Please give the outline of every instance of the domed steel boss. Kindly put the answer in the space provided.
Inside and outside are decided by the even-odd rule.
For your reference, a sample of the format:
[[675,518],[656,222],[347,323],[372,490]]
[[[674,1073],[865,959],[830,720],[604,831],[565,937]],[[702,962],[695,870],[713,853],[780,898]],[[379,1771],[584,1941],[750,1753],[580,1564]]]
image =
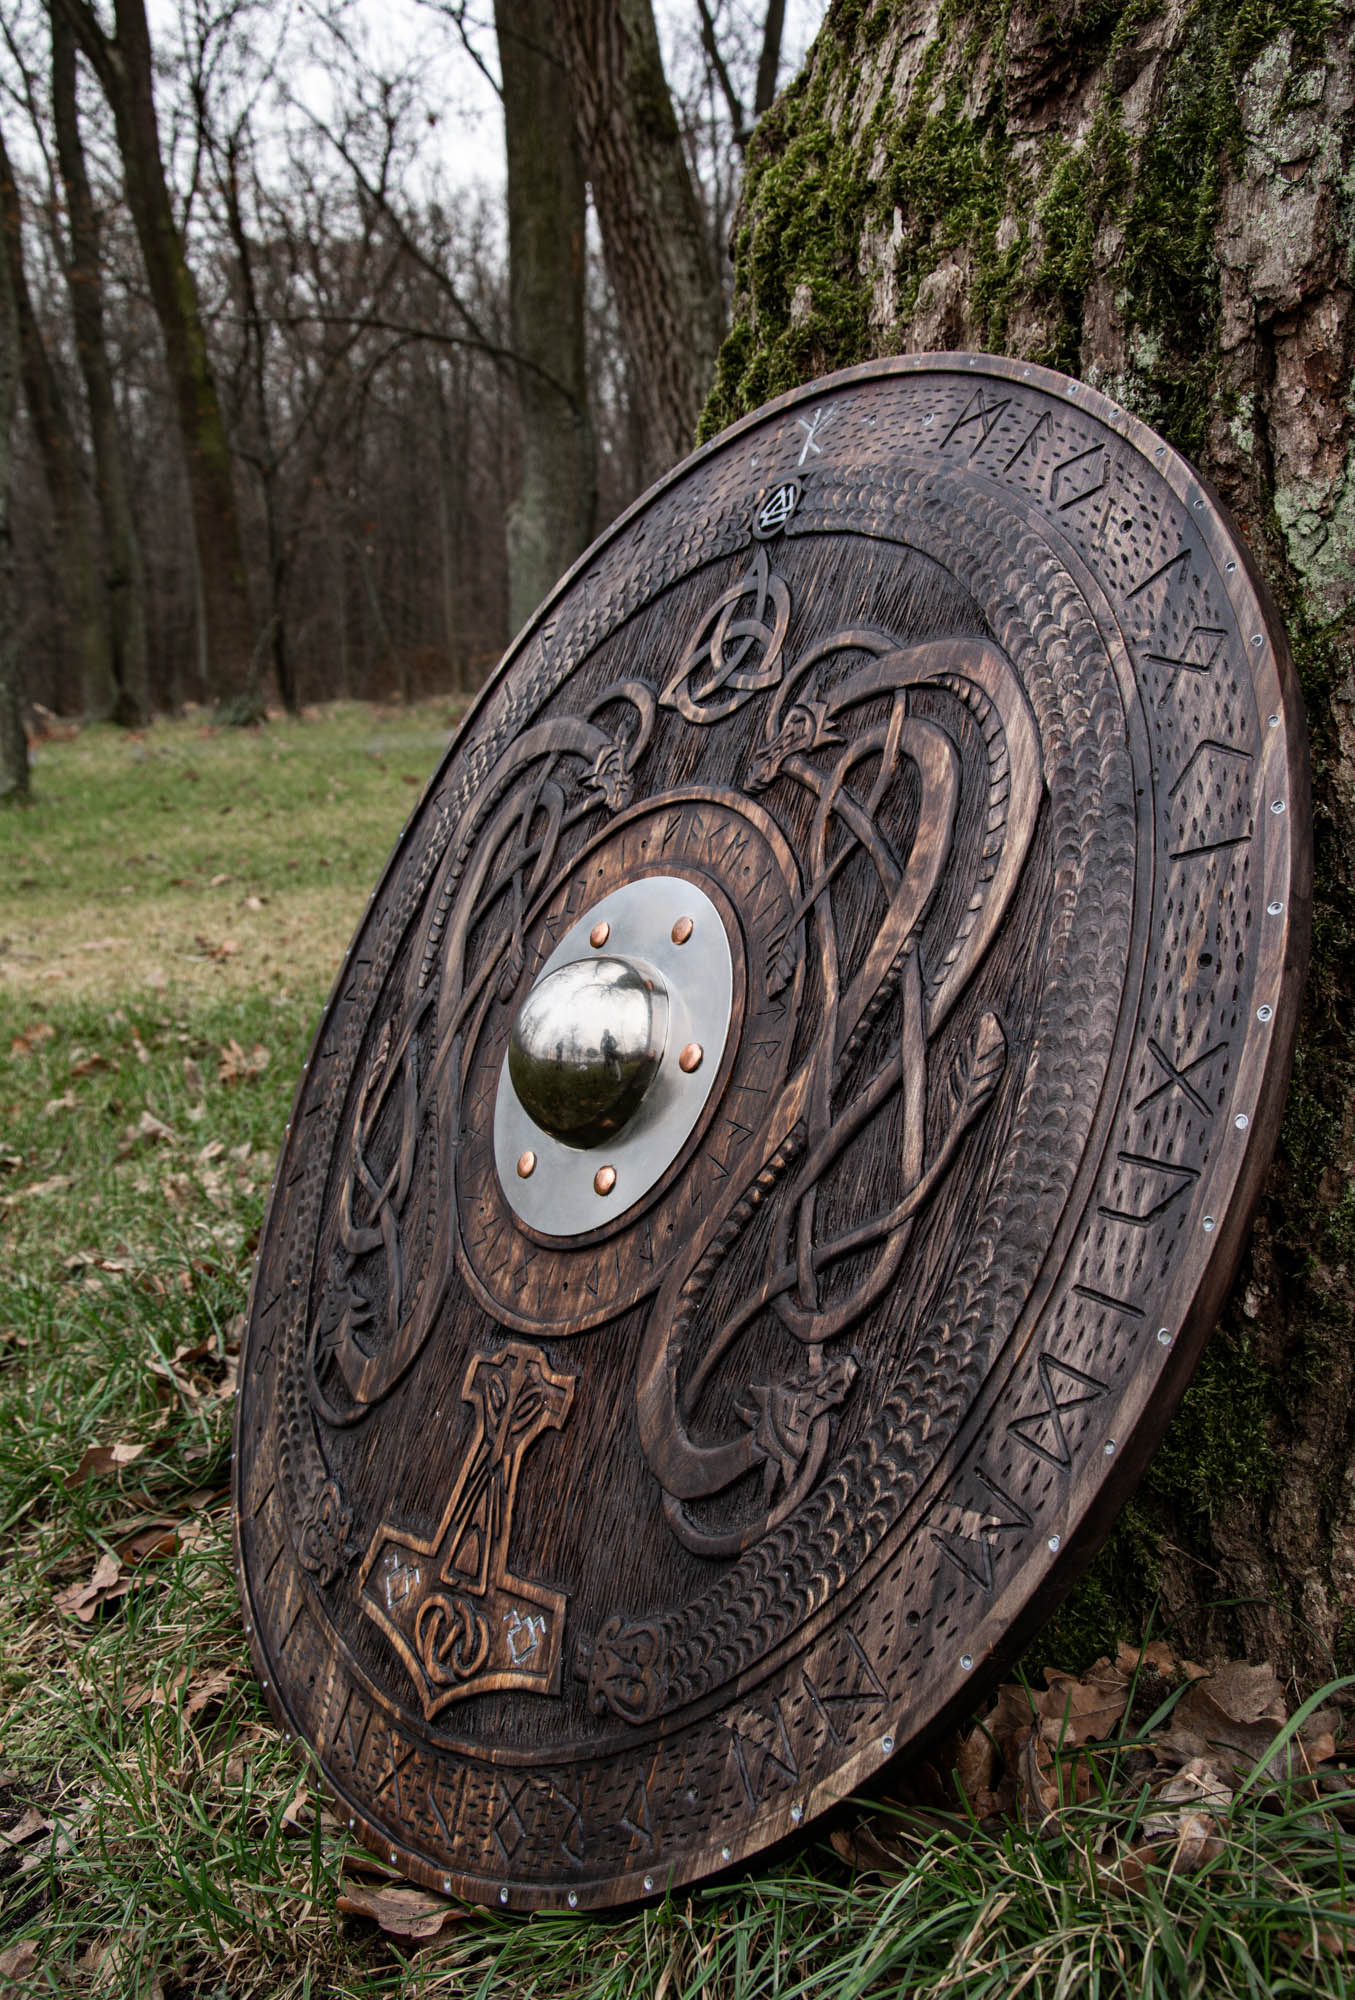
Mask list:
[[625,885],[583,913],[543,965],[514,1020],[500,1075],[494,1122],[495,1160],[503,1192],[517,1216],[543,1234],[577,1235],[615,1219],[649,1191],[675,1160],[696,1124],[719,1072],[733,1010],[733,960],[723,918],[707,894],[680,876],[646,876]]

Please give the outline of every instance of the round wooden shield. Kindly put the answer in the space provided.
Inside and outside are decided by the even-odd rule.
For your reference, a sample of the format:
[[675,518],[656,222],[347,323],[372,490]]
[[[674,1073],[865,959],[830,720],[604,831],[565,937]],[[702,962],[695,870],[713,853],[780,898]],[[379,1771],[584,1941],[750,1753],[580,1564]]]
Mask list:
[[235,1472],[244,1616],[260,1674],[281,1724],[311,1748],[351,1827],[420,1882],[510,1908],[584,1908],[646,1897],[734,1863],[812,1820],[962,1706],[1069,1583],[1125,1496],[1176,1403],[1232,1273],[1276,1129],[1298,1003],[1310,894],[1309,802],[1299,697],[1276,616],[1215,496],[1165,443],[1103,397],[1036,366],[959,354],[870,364],[781,398],[705,447],[622,518],[572,571],[484,689],[398,844],[347,957],[300,1085],[262,1241],[242,1367]]

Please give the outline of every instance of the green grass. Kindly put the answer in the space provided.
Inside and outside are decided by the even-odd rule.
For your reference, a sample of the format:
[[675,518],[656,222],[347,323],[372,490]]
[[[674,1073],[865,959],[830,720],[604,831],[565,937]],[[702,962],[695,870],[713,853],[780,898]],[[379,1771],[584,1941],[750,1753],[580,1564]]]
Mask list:
[[[466,1914],[425,1947],[402,1944],[337,1905],[358,1855],[271,1722],[247,1660],[231,1571],[227,1477],[233,1372],[253,1246],[292,1086],[341,949],[386,853],[446,732],[444,710],[401,716],[344,711],[246,736],[158,726],[139,746],[100,732],[42,750],[34,809],[0,814],[0,927],[33,955],[0,982],[0,1954],[12,1991],[209,2000],[209,1996],[653,1996],[653,2000],[876,1996],[1337,1996],[1355,1989],[1344,1953],[1351,1936],[1352,1803],[1242,1791],[1221,1822],[1221,1851],[1197,1874],[1149,1866],[1140,1888],[1116,1891],[1107,1857],[1132,1840],[1143,1811],[1140,1752],[1126,1746],[1098,1763],[1093,1797],[1040,1828],[918,1808],[918,1784],[811,1835],[784,1860],[637,1916],[607,1921]],[[201,908],[252,919],[249,944],[223,958],[147,948],[148,909],[169,937],[214,932]],[[117,1586],[87,1623],[57,1602],[118,1556]],[[127,1461],[68,1484],[91,1447],[121,1445]],[[79,926],[112,905],[92,935],[128,941],[64,957]],[[298,910],[309,895],[320,912],[297,943]]]

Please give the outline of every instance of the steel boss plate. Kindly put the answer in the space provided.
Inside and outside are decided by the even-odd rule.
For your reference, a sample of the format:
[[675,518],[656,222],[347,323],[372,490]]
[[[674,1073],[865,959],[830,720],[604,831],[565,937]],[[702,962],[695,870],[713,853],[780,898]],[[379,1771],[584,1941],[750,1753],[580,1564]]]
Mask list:
[[239,1395],[236,1470],[240,1567],[249,1640],[276,1714],[313,1751],[351,1826],[419,1881],[512,1908],[597,1906],[658,1893],[752,1854],[833,1804],[958,1706],[1062,1589],[1114,1514],[1178,1398],[1234,1266],[1279,1116],[1307,932],[1309,810],[1300,711],[1281,631],[1221,508],[1187,465],[1136,420],[1074,382],[1020,363],[954,355],[872,364],[781,399],[714,441],[621,519],[570,574],[485,688],[400,841],[347,957],[297,1096],[260,1251]]

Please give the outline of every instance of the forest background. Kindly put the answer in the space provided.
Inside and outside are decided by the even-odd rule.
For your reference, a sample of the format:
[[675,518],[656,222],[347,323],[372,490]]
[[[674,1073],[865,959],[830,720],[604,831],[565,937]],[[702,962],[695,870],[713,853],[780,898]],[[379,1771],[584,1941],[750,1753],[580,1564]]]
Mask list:
[[12,553],[0,626],[22,699],[58,714],[135,723],[193,700],[249,718],[264,706],[474,688],[526,616],[598,530],[691,444],[725,321],[731,212],[750,126],[803,51],[821,7],[714,0],[660,11],[666,57],[648,3],[612,9],[512,0],[478,15],[461,0],[413,0],[394,8],[326,1],[190,0],[153,7],[17,0],[0,36],[0,204],[12,305],[0,375],[20,386],[9,478]]

